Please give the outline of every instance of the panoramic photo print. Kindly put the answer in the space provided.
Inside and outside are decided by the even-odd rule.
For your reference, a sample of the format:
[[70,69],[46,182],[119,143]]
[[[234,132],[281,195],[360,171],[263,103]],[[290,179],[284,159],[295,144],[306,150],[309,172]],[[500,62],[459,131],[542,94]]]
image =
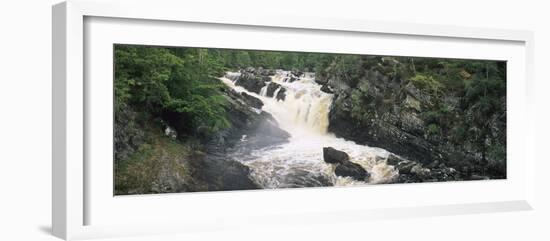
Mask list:
[[506,179],[506,61],[297,52],[150,46],[114,44],[114,195],[315,187],[347,186],[383,184]]

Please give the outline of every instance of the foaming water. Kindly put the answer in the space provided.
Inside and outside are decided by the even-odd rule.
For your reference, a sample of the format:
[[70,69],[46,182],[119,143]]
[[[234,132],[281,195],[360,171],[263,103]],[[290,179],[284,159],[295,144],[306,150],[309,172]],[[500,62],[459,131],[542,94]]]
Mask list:
[[[276,90],[272,97],[267,96],[267,85],[257,94],[235,85],[234,81],[239,78],[239,73],[228,73],[221,79],[224,83],[238,92],[245,92],[262,100],[264,104],[262,110],[270,113],[278,122],[280,127],[291,135],[288,143],[256,150],[249,155],[245,156],[234,155],[234,158],[251,168],[251,176],[263,188],[299,187],[320,186],[341,186],[366,184],[366,182],[335,176],[333,165],[325,163],[323,159],[323,147],[331,147],[348,153],[352,162],[359,164],[372,175],[367,183],[383,183],[392,181],[397,175],[397,171],[391,166],[386,165],[385,160],[389,153],[384,149],[368,147],[335,136],[327,132],[329,121],[329,113],[333,95],[320,91],[321,86],[315,82],[313,73],[306,73],[299,77],[293,75],[288,71],[279,71],[271,79],[270,84],[275,83],[282,86]],[[284,100],[276,100],[277,93],[284,87],[286,96]],[[296,80],[290,83],[293,76]]]

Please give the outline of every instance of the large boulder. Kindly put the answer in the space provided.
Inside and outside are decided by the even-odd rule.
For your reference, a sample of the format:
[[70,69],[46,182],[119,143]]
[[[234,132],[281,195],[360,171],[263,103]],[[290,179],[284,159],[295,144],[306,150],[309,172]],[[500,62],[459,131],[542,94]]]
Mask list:
[[324,147],[323,150],[323,157],[325,162],[333,164],[340,163],[342,163],[346,161],[349,161],[349,157],[348,154],[342,151],[337,150],[331,147]]
[[259,99],[246,93],[247,92],[243,92],[240,94],[244,97],[244,101],[251,106],[257,109],[261,109],[263,105],[263,102]]
[[354,163],[350,161],[344,161],[336,166],[335,170],[335,174],[338,176],[346,177],[350,177],[356,180],[363,181],[367,181],[367,180],[370,176],[370,174],[360,165],[356,163]]
[[290,136],[290,134],[280,128],[277,122],[272,115],[264,111],[260,113],[261,120],[253,130],[254,131],[248,134],[248,146],[255,148],[260,148],[274,145],[285,142]]
[[270,82],[267,87],[266,94],[266,96],[271,97],[275,96],[274,95],[274,92],[279,88],[282,86],[278,84],[273,82]]
[[277,100],[281,100],[284,101],[286,97],[286,90],[285,88],[281,88],[277,94],[276,98]]
[[224,152],[209,152],[208,154],[201,157],[196,157],[197,160],[193,161],[187,161],[187,168],[191,170],[193,180],[197,183],[194,185],[196,190],[190,190],[193,191],[202,191],[206,190],[210,191],[227,190],[243,190],[258,189],[259,187],[250,177],[250,170],[248,166],[244,165],[237,161],[225,158]]

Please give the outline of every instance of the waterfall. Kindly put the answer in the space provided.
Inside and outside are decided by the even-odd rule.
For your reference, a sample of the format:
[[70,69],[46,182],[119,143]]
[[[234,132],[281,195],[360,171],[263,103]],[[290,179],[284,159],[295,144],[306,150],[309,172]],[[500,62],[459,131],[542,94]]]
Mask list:
[[271,83],[272,82],[268,82],[265,86],[261,88],[260,92],[260,96],[264,96],[265,97],[267,93],[267,90],[269,86]]
[[281,89],[285,88],[286,98],[282,101],[265,103],[264,110],[272,114],[277,120],[283,129],[287,130],[292,135],[293,133],[300,134],[305,134],[304,132],[309,131],[309,134],[326,134],[328,126],[329,111],[333,96],[320,90],[321,86],[315,83],[314,79],[308,78],[301,78],[291,83],[286,81],[290,73],[286,71],[277,71],[276,75],[272,77],[272,82],[281,85],[274,93],[272,97],[276,98]]
[[236,72],[226,72],[225,76],[224,77],[230,80],[234,83],[240,78],[241,74],[242,73]]
[[[359,164],[371,174],[370,183],[381,183],[388,182],[397,176],[397,171],[383,161],[389,154],[386,150],[360,145],[342,138],[338,138],[327,132],[329,121],[329,111],[332,103],[333,95],[320,90],[321,86],[315,82],[315,73],[305,73],[292,82],[288,81],[293,74],[289,71],[277,70],[275,75],[271,77],[271,81],[261,89],[260,94],[254,93],[234,84],[233,78],[238,78],[234,72],[220,79],[227,85],[239,92],[245,92],[260,99],[264,103],[262,110],[270,113],[277,121],[280,127],[291,135],[288,143],[253,151],[251,157],[241,158],[237,155],[236,159],[251,168],[251,176],[261,187],[268,188],[318,186],[332,185],[337,186],[365,184],[365,182],[354,180],[348,177],[339,177],[334,174],[334,166],[324,162],[322,155],[322,148],[328,146],[344,151],[350,156],[350,161]],[[270,84],[276,84],[280,85],[271,98],[267,96],[267,89]],[[282,100],[277,100],[277,95],[284,87],[286,97]]]

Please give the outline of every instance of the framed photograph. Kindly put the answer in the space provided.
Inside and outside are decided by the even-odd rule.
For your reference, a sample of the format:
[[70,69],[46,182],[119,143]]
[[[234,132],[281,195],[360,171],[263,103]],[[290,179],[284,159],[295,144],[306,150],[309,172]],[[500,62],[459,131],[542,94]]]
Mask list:
[[64,239],[75,239],[146,234],[188,232],[240,227],[345,221],[525,210],[532,209],[535,160],[532,149],[534,140],[529,108],[531,85],[533,40],[532,32],[338,19],[304,18],[293,16],[215,16],[175,1],[142,3],[80,1],[76,0],[54,5],[53,13],[53,234]]

